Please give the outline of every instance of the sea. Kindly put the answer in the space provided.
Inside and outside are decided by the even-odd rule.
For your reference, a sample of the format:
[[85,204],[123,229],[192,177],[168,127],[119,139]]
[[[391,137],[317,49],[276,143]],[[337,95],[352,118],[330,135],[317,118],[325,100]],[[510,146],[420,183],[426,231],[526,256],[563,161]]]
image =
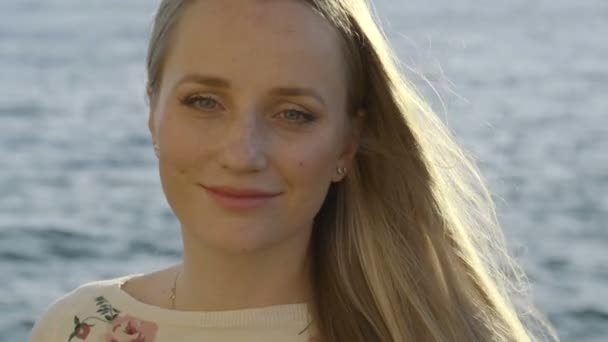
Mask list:
[[[608,342],[608,0],[517,0],[488,2],[476,0],[373,0],[374,11],[399,59],[403,70],[454,134],[457,140],[474,156],[496,201],[498,216],[514,256],[528,274],[533,301],[556,328],[562,341]],[[147,125],[147,107],[144,94],[146,47],[157,0],[0,0],[0,342],[26,341],[35,320],[54,299],[85,282],[156,269],[179,262],[181,245],[178,223],[163,195]]]

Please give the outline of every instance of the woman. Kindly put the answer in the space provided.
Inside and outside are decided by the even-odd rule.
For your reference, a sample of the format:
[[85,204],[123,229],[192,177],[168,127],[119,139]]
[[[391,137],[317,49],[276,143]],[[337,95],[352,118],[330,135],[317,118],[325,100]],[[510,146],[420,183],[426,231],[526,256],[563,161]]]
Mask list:
[[[197,0],[162,0],[156,17],[148,55],[149,128],[159,162],[161,181],[167,200],[180,222],[184,250],[182,263],[167,269],[85,284],[57,300],[35,324],[30,341],[309,341],[530,341],[536,339],[514,306],[511,293],[526,280],[506,254],[491,199],[474,166],[426,104],[414,92],[401,76],[388,44],[364,0],[253,1]],[[553,335],[549,324],[540,326]]]

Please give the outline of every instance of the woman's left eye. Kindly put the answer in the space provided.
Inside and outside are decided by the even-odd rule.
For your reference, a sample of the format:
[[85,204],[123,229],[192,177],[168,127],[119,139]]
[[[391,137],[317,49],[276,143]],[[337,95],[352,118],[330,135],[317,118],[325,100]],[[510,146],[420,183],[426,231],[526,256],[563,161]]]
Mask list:
[[285,114],[282,116],[288,120],[286,121],[290,121],[290,124],[304,124],[313,122],[315,120],[315,116],[313,114],[303,111],[293,109],[289,109],[282,112],[281,114]]

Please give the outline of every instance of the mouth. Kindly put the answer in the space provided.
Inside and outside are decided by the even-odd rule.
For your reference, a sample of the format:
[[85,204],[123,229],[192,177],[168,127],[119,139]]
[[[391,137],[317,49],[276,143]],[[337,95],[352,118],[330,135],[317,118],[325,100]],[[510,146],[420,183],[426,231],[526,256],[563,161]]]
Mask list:
[[248,189],[243,188],[213,187],[206,186],[199,184],[216,203],[223,207],[230,209],[251,209],[260,207],[266,205],[282,193],[271,192],[255,189],[248,188]]

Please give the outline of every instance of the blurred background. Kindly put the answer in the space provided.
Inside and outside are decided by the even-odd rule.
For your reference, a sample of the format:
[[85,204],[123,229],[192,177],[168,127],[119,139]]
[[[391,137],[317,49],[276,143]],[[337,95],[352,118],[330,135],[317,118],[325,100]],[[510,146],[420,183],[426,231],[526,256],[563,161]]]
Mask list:
[[[495,196],[500,220],[514,254],[528,273],[534,301],[556,327],[563,341],[608,341],[608,39],[608,0],[520,0],[485,2],[477,0],[375,0],[377,13],[407,72],[461,142],[475,156]],[[84,282],[157,269],[179,261],[181,245],[177,222],[164,199],[147,128],[147,109],[144,98],[146,44],[157,0],[0,0],[0,341],[25,341],[36,318],[53,300]]]

